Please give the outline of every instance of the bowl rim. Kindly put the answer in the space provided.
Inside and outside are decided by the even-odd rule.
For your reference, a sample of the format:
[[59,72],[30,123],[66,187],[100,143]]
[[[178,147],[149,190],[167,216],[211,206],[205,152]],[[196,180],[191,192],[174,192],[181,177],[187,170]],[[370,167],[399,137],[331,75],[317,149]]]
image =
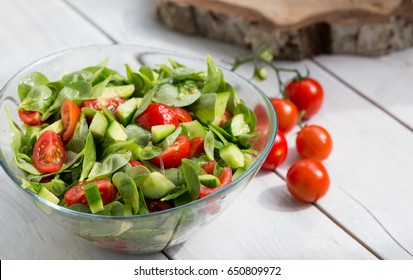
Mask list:
[[[36,200],[57,211],[66,214],[88,218],[110,220],[130,220],[138,218],[147,218],[157,216],[166,215],[170,213],[181,211],[181,210],[214,198],[240,182],[249,175],[263,163],[271,148],[276,137],[278,121],[275,110],[268,96],[257,86],[247,79],[221,64],[216,62],[218,67],[249,84],[252,88],[258,92],[269,112],[270,127],[268,132],[269,138],[266,145],[261,154],[253,163],[250,167],[237,178],[222,188],[207,196],[193,201],[189,203],[165,210],[144,214],[125,216],[111,216],[94,214],[81,212],[58,205],[44,199],[28,189],[21,188],[21,182],[6,165],[3,161],[4,156],[0,148],[0,165],[8,176],[15,184],[19,188],[31,196]],[[105,48],[113,48],[120,47],[133,48],[143,50],[148,50],[142,54],[156,53],[176,56],[191,60],[195,60],[206,64],[206,60],[198,56],[185,54],[178,51],[136,44],[129,44],[116,43],[112,44],[93,44],[68,48],[53,52],[35,60],[23,67],[10,78],[0,90],[0,98],[12,81],[23,72],[41,63],[45,60],[60,56],[75,51],[81,51],[82,49]]]

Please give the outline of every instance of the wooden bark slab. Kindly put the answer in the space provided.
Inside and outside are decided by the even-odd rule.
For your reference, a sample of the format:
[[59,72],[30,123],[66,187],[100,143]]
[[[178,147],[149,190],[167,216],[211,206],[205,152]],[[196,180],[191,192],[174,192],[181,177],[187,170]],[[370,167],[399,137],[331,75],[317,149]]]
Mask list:
[[234,0],[154,0],[154,13],[157,18],[170,28],[178,30],[189,34],[203,36],[250,47],[254,50],[265,44],[272,48],[277,58],[290,59],[300,59],[320,54],[351,54],[371,56],[383,55],[396,50],[404,49],[413,45],[413,4],[411,0],[365,0],[361,1],[347,0]]

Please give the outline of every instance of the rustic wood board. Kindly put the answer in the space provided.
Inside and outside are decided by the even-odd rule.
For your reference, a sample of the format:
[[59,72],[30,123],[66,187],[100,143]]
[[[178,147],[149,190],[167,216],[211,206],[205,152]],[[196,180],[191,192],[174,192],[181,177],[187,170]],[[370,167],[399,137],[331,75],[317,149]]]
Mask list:
[[203,36],[250,47],[255,50],[263,45],[271,46],[276,56],[285,59],[300,59],[324,53],[329,54],[352,54],[372,56],[382,55],[397,50],[403,49],[413,45],[413,3],[409,0],[367,0],[363,1],[341,0],[336,1],[326,0],[297,0],[293,1],[285,0],[261,0],[257,1],[239,0],[154,0],[154,15],[168,27],[189,34]]

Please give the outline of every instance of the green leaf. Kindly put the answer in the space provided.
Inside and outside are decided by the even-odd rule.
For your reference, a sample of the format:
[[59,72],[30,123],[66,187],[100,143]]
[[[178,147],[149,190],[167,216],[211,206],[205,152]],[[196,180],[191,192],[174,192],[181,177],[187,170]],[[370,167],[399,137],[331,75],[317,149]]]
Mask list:
[[86,142],[84,156],[82,167],[82,173],[81,173],[79,181],[82,182],[88,177],[89,173],[94,165],[96,161],[96,148],[95,146],[93,137],[91,132],[89,131],[88,137]]
[[201,93],[198,89],[194,89],[193,91],[189,91],[183,87],[177,87],[171,84],[166,83],[160,86],[153,97],[153,101],[165,104],[169,106],[180,107],[184,107],[189,105],[193,103],[200,97]]
[[139,154],[139,158],[142,160],[148,160],[153,158],[161,154],[162,153],[162,149],[160,147],[154,146],[153,146],[152,142],[149,142],[149,144],[141,150]]
[[204,141],[204,149],[206,154],[210,160],[214,160],[214,154],[215,138],[213,132],[209,130],[210,131],[207,131]]
[[33,86],[30,91],[25,98],[19,105],[16,110],[36,111],[42,113],[42,114],[46,112],[50,105],[54,102],[55,98],[53,92],[50,88],[45,85]]
[[127,170],[126,173],[128,176],[132,178],[137,186],[141,185],[149,175],[150,173],[150,172],[146,167],[140,166],[136,166]]
[[160,146],[166,148],[172,145],[180,134],[181,134],[182,130],[182,127],[180,126],[178,126],[173,133],[172,133],[163,140],[160,144]]
[[95,162],[88,176],[89,180],[97,178],[109,177],[115,172],[126,165],[129,161],[131,157],[131,152],[125,152],[127,153],[117,154],[112,154],[108,156],[101,162]]
[[126,126],[124,131],[128,137],[127,139],[129,140],[133,140],[139,145],[143,147],[147,146],[148,144],[151,140],[151,133],[147,130],[141,127],[136,124],[131,124],[127,126]]
[[18,87],[18,93],[20,100],[24,100],[33,87],[48,84],[49,82],[48,78],[41,73],[39,72],[32,72],[20,80]]
[[208,73],[206,82],[204,88],[203,87],[202,93],[215,93],[224,92],[226,89],[226,84],[225,82],[223,73],[221,69],[219,69],[214,61],[211,56],[207,55],[206,58],[207,63],[208,67]]
[[20,128],[12,119],[10,114],[10,110],[7,106],[6,110],[8,117],[9,124],[10,128],[11,148],[14,154],[16,154],[20,152],[20,148],[25,145],[25,137],[23,132]]
[[47,120],[50,116],[60,111],[62,105],[65,100],[71,100],[79,98],[79,91],[75,89],[68,87],[64,87],[58,94],[56,99],[55,99],[53,103],[42,116],[42,121],[43,121]]
[[132,211],[133,215],[138,213],[140,208],[139,206],[140,202],[139,195],[136,184],[135,183],[133,179],[123,172],[118,172],[113,175],[112,180],[113,183],[118,190],[126,204],[130,204],[132,207]]
[[150,89],[154,86],[153,85],[150,79],[144,74],[138,71],[139,72],[134,72],[131,67],[127,64],[125,65],[126,69],[127,77],[129,81],[129,83],[134,85],[135,87],[135,91],[133,95],[133,96],[137,97],[141,97],[145,95],[149,89]]
[[137,115],[138,116],[145,111],[152,102],[152,100],[157,90],[157,87],[155,87],[150,90],[144,95],[140,105],[134,115],[133,119],[136,119]]
[[186,159],[182,159],[182,167],[185,180],[188,191],[189,194],[192,200],[197,200],[200,193],[200,183],[198,175],[195,169],[192,164],[189,163],[190,160]]

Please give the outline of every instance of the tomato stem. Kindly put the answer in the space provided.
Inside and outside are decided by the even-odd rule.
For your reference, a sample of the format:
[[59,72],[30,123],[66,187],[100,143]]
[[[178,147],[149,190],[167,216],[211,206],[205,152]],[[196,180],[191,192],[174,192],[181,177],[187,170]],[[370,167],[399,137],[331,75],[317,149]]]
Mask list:
[[303,118],[306,112],[305,110],[301,110],[299,113],[299,117],[297,123],[297,124],[300,128],[301,130],[304,127],[303,122]]

